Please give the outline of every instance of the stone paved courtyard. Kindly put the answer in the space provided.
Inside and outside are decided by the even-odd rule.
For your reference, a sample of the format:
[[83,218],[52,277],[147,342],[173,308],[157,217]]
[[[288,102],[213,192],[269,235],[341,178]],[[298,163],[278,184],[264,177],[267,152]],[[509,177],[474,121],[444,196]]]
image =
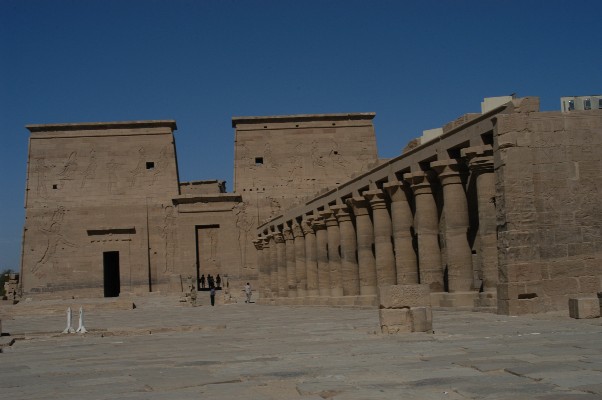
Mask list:
[[[25,302],[10,308],[4,307],[2,349],[0,356],[0,399],[426,399],[602,399],[602,320],[574,320],[559,314],[513,317],[482,313],[434,311],[434,334],[419,333],[388,336],[379,334],[377,310],[318,307],[293,307],[244,304],[191,307],[180,305],[175,297],[146,296],[120,300],[102,299],[86,304],[85,324],[90,333],[64,335],[66,306],[74,307],[74,324],[77,329],[78,300]],[[127,302],[136,304],[136,309],[126,309]]]

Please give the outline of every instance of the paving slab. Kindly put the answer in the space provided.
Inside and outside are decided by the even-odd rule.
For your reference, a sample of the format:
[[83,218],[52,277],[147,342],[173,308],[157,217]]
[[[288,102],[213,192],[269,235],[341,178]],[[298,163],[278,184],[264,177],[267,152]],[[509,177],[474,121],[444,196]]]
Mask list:
[[[3,397],[14,399],[196,399],[200,398],[291,399],[512,399],[525,398],[548,399],[582,399],[601,398],[602,358],[599,342],[602,326],[599,320],[577,320],[556,314],[516,317],[461,311],[434,310],[434,334],[412,333],[397,335],[380,335],[377,309],[240,304],[192,307],[184,305],[172,297],[149,296],[122,300],[115,308],[106,300],[85,313],[86,334],[61,334],[66,324],[65,315],[55,310],[77,307],[76,300],[62,303],[54,301],[46,307],[54,312],[34,312],[36,304],[10,310],[11,319],[3,321],[4,339],[0,355],[0,391]],[[137,308],[121,306],[131,301]]]

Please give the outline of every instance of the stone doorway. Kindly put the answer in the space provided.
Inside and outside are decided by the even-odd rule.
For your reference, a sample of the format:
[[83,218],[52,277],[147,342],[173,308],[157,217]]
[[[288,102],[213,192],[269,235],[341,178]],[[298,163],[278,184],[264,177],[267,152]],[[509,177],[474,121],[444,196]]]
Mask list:
[[[220,272],[220,264],[218,252],[219,240],[219,230],[220,226],[216,224],[210,225],[197,225],[195,238],[196,242],[196,258],[197,264],[196,266],[197,290],[209,290],[209,283],[207,280],[208,275],[211,275],[215,278]],[[205,287],[201,289],[200,280],[201,275],[204,275],[205,279]]]
[[120,285],[119,262],[119,251],[110,251],[108,252],[103,252],[103,264],[104,286],[104,297],[118,297],[120,292]]

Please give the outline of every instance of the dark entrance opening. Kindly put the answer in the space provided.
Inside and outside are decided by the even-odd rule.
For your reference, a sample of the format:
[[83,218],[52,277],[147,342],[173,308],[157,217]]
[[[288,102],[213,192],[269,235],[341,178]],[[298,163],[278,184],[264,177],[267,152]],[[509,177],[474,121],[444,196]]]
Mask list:
[[103,261],[104,283],[104,297],[118,297],[120,292],[119,260],[119,251],[111,251],[109,252],[103,252]]

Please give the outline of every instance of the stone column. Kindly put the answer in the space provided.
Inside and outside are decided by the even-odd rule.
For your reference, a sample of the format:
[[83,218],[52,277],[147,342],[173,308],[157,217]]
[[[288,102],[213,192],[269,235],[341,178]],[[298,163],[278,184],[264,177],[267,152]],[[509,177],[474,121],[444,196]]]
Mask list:
[[443,270],[438,238],[438,212],[431,186],[432,172],[417,171],[417,172],[404,174],[404,180],[411,184],[411,188],[414,194],[415,202],[415,209],[414,226],[418,241],[418,259],[420,283],[428,283],[432,292],[444,292]]
[[336,297],[343,296],[343,283],[341,267],[341,257],[340,250],[341,246],[340,231],[338,223],[334,213],[332,210],[326,210],[320,213],[325,221],[327,232],[328,254],[330,293],[331,297]]
[[374,233],[372,221],[369,214],[368,202],[362,197],[355,197],[347,200],[347,204],[351,207],[355,216],[356,223],[357,245],[360,286],[360,295],[376,295],[376,273],[375,258],[373,250],[374,240]]
[[326,225],[322,218],[312,221],[312,228],[314,229],[316,236],[316,252],[318,276],[318,285],[319,295],[321,296],[330,297],[330,273],[328,259],[328,247]]
[[456,159],[431,162],[431,166],[437,173],[443,189],[445,224],[445,232],[449,288],[449,292],[464,292],[471,291],[473,284],[472,254],[467,235],[469,226],[469,221],[467,199],[462,180],[462,166]]
[[264,236],[260,239],[262,239],[263,269],[263,273],[259,272],[263,278],[260,282],[262,292],[262,296],[266,299],[271,298],[271,244],[268,236]]
[[363,193],[364,197],[369,201],[372,211],[374,230],[375,258],[377,281],[378,286],[396,285],[396,280],[395,259],[393,251],[391,217],[387,205],[384,192],[381,190],[371,190]]
[[292,228],[287,227],[283,230],[283,234],[285,241],[286,263],[287,289],[287,297],[296,297],[297,293],[296,280],[295,257],[295,245],[293,233]]
[[269,264],[270,274],[270,291],[271,297],[277,297],[278,293],[278,261],[276,245],[275,237],[275,233],[268,234],[269,246],[269,254],[270,260]]
[[267,280],[266,269],[266,265],[264,249],[264,242],[263,238],[259,238],[252,241],[257,251],[257,262],[259,273],[259,277],[258,281],[259,291],[264,298],[266,294],[266,284]]
[[305,256],[306,266],[307,288],[307,296],[319,296],[318,281],[318,268],[317,257],[316,238],[315,233],[311,225],[313,220],[304,220],[302,223],[303,232],[305,237]]
[[346,205],[337,205],[330,207],[334,213],[340,228],[341,264],[342,287],[344,296],[356,296],[360,294],[359,283],[359,266],[357,260],[357,246],[355,229],[349,209]]
[[401,182],[397,181],[393,181],[383,185],[391,200],[391,214],[394,243],[397,280],[397,285],[412,284],[416,284],[419,282],[418,277],[418,270],[416,254],[413,245],[412,231],[413,219],[412,211],[407,196],[407,187]]
[[276,245],[277,263],[277,289],[278,297],[287,297],[288,293],[287,276],[286,248],[285,240],[283,234],[280,232],[276,232],[274,236]]
[[476,175],[476,185],[479,223],[478,230],[478,235],[480,242],[480,252],[477,254],[481,261],[483,285],[484,292],[495,292],[498,281],[497,233],[496,213],[495,200],[495,180],[493,154],[492,147],[487,145],[462,149],[462,156],[465,156],[469,161],[469,167],[472,173]]
[[307,282],[305,254],[305,240],[301,226],[300,227],[296,222],[292,227],[295,249],[295,263],[296,285],[296,297],[305,297],[306,295]]

